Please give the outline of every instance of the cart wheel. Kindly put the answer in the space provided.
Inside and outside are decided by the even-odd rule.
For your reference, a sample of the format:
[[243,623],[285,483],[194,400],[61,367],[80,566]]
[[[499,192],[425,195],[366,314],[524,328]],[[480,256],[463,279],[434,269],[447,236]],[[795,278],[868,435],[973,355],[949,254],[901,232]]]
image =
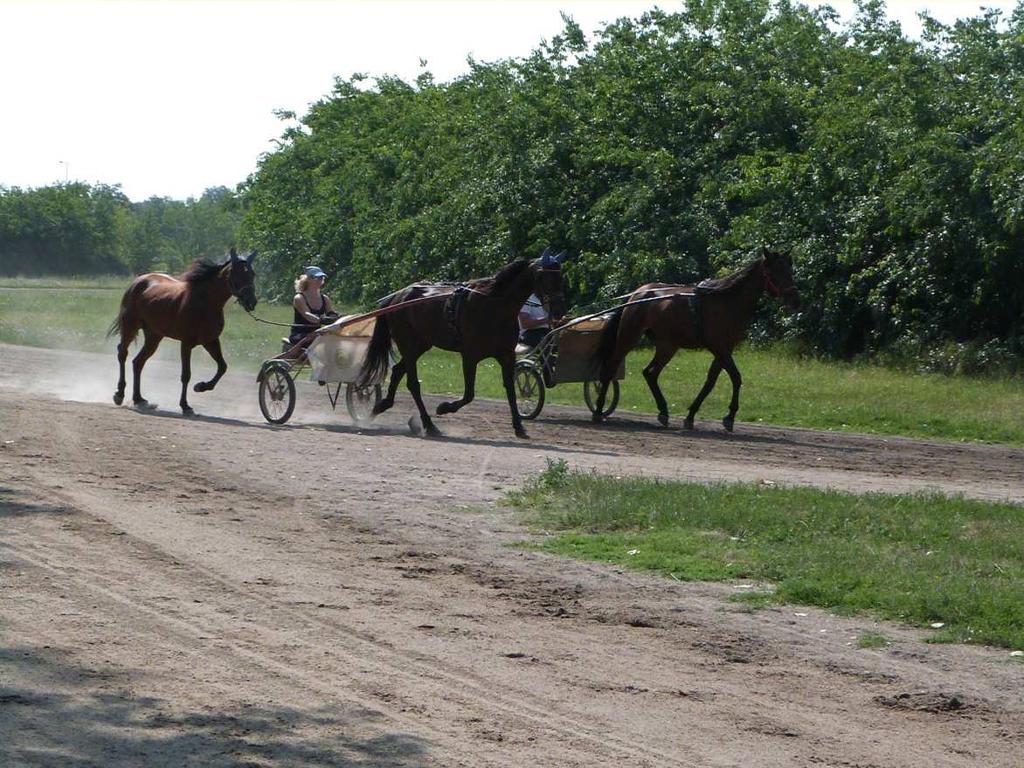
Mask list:
[[381,401],[382,391],[380,384],[369,387],[357,387],[355,383],[347,383],[346,388],[346,407],[351,418],[358,424],[368,423],[373,420],[373,408]]
[[259,387],[259,406],[266,420],[273,424],[283,424],[288,421],[294,410],[296,399],[296,395],[294,383],[286,367],[282,366],[273,366],[266,369],[260,380]]
[[539,416],[545,401],[545,387],[540,373],[534,364],[528,361],[521,361],[515,364],[514,373],[514,384],[516,395],[518,413],[522,419],[531,420]]
[[[600,416],[604,417],[608,417],[614,412],[618,404],[620,395],[620,386],[618,380],[613,379],[610,383],[609,391],[606,396],[605,408]],[[584,382],[583,389],[584,400],[591,413],[596,413],[596,407],[599,391],[599,382],[595,380],[588,380]]]

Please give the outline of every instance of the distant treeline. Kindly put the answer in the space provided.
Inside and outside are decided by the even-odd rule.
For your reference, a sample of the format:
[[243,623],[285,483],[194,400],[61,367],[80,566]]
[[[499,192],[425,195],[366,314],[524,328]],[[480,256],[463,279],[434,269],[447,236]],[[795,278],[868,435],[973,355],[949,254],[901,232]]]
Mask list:
[[131,203],[117,187],[71,183],[32,189],[0,188],[0,275],[18,275],[136,273],[151,270],[180,271],[197,256],[223,256],[235,241],[241,215],[235,195],[225,188],[208,189],[201,198],[179,201],[156,197],[140,203]]
[[958,360],[966,344],[976,358],[1020,356],[1024,334],[1024,114],[1024,7],[1005,19],[995,11],[948,26],[925,19],[923,41],[908,40],[878,2],[861,2],[855,19],[844,28],[831,12],[783,0],[689,0],[677,14],[654,10],[636,20],[619,19],[590,39],[568,18],[563,31],[526,58],[471,64],[468,75],[440,85],[426,71],[412,84],[394,78],[337,80],[333,93],[312,107],[245,185],[244,235],[273,267],[271,291],[284,294],[298,267],[316,257],[333,276],[328,288],[339,297],[367,300],[418,278],[459,279],[488,273],[513,256],[538,254],[547,244],[577,254],[570,275],[577,304],[602,303],[646,280],[688,281],[734,268],[761,243],[792,247],[806,310],[793,320],[768,311],[759,320],[758,332],[798,339],[820,352],[848,357],[865,351],[952,348]]

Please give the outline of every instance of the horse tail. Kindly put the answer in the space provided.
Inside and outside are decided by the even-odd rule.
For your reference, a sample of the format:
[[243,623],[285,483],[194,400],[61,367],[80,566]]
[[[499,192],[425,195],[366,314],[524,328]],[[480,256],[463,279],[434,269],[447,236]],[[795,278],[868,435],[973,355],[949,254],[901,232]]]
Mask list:
[[624,307],[620,307],[612,311],[602,330],[598,345],[590,361],[590,367],[596,377],[600,378],[615,350],[618,336],[618,332]]
[[106,333],[106,338],[110,339],[116,334],[120,333],[122,325],[123,308],[109,327]]
[[392,340],[390,326],[386,316],[380,316],[375,319],[374,330],[367,351],[366,356],[357,376],[356,383],[358,387],[366,387],[375,385],[383,381],[390,369]]
[[131,344],[138,331],[138,326],[132,328],[129,322],[129,315],[135,295],[145,289],[148,285],[144,279],[136,278],[126,290],[122,298],[118,314],[109,327],[106,334],[106,338],[111,338],[117,335],[121,335],[123,344]]

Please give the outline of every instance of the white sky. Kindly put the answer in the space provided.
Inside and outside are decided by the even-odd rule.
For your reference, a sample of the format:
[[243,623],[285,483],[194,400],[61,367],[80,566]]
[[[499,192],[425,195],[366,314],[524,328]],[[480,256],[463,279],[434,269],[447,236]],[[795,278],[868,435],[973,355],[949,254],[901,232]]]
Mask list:
[[[183,199],[218,185],[233,187],[255,169],[259,154],[271,150],[284,125],[271,112],[280,107],[303,115],[309,105],[331,91],[334,76],[394,74],[411,81],[420,71],[421,57],[439,82],[464,73],[467,54],[483,61],[523,56],[562,29],[559,9],[571,14],[587,34],[620,16],[635,17],[656,4],[669,12],[681,6],[669,0],[618,0],[428,1],[278,0],[76,1],[0,0],[0,186],[38,187],[68,179],[121,185],[127,197],[139,201],[155,195]],[[926,8],[943,22],[976,14],[981,5],[1011,10],[1015,1],[888,0],[889,13],[911,35],[920,31],[915,12]],[[833,0],[832,5],[848,18],[853,1]]]

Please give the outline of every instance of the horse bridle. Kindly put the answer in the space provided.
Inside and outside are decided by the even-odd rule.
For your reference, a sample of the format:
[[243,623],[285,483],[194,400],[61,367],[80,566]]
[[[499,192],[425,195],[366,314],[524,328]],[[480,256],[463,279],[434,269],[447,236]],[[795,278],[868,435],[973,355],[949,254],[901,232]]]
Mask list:
[[788,286],[784,289],[779,289],[771,279],[766,262],[763,265],[764,288],[777,298],[781,298],[786,295],[798,293],[796,286],[792,285]]
[[233,279],[234,273],[234,264],[228,264],[229,271],[228,278],[228,285],[231,295],[237,299],[240,299],[240,292],[247,286],[236,287]]
[[[546,290],[541,297],[541,303],[549,317],[551,313],[550,306],[550,294]],[[555,269],[547,267],[540,267],[540,271],[554,274],[560,278],[564,277],[561,268]],[[562,291],[563,302],[564,304],[564,291]],[[560,280],[558,285],[562,285],[561,280]]]

